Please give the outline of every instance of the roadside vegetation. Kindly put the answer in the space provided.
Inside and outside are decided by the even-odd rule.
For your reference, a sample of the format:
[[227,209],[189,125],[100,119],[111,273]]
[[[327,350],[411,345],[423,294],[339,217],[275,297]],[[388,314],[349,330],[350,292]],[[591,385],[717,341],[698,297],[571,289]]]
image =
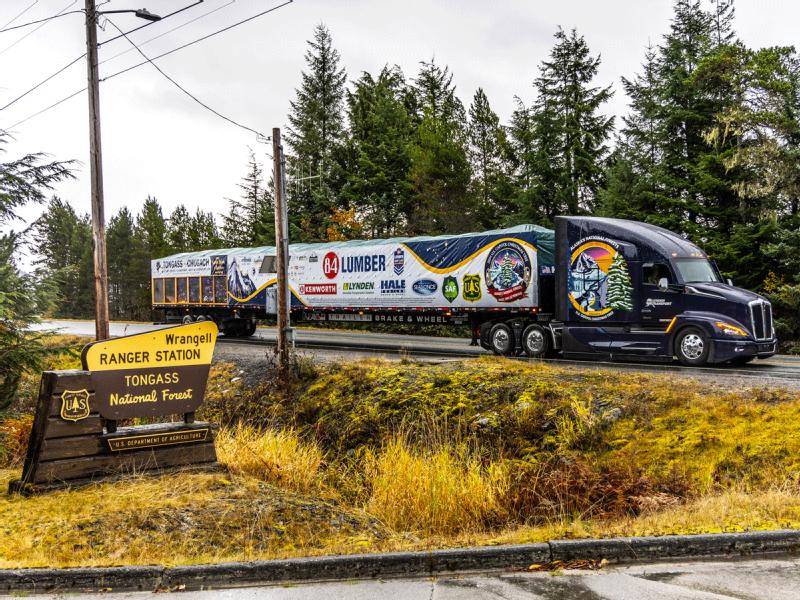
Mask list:
[[[139,475],[31,498],[0,496],[0,567],[59,566],[197,562],[540,541],[554,538],[711,532],[800,527],[800,439],[795,428],[800,414],[800,395],[786,390],[735,387],[666,376],[571,368],[493,358],[438,364],[362,361],[319,366],[295,356],[292,378],[278,378],[268,361],[259,384],[245,383],[239,366],[218,361],[213,367],[202,418],[221,424],[216,441],[220,470]],[[19,475],[30,425],[36,381],[22,381],[22,395],[11,411],[0,418],[0,487]],[[59,368],[77,367],[77,354],[62,349],[48,360]]]

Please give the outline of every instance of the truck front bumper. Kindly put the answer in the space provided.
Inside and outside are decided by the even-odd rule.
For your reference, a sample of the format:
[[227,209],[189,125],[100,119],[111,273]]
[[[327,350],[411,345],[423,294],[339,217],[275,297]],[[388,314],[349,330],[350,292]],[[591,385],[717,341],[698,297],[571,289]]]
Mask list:
[[777,339],[766,340],[762,341],[744,340],[735,340],[714,338],[713,341],[714,350],[713,355],[713,362],[718,363],[726,362],[733,359],[748,357],[767,358],[777,353]]

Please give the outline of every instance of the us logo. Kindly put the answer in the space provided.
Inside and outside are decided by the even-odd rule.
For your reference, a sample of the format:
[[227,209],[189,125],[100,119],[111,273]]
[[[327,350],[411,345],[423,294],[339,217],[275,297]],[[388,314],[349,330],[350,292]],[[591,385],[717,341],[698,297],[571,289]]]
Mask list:
[[402,248],[397,248],[393,254],[393,269],[395,274],[399,276],[403,273],[404,267],[404,263],[405,253]]
[[444,278],[442,286],[442,292],[444,297],[447,301],[451,303],[457,298],[459,293],[459,289],[456,277],[448,276]]
[[90,413],[89,402],[89,392],[85,389],[80,390],[65,390],[62,395],[61,399],[62,401],[60,414],[62,419],[75,422],[88,417]]
[[480,275],[476,274],[472,275],[463,275],[463,298],[468,301],[472,302],[479,301],[481,298]]

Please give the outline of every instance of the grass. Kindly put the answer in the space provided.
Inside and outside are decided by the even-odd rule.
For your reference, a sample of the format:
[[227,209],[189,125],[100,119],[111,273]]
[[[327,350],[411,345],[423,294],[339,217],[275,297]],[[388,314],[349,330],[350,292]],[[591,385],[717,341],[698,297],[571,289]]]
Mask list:
[[[297,377],[281,382],[267,372],[263,385],[245,389],[237,366],[219,362],[212,369],[204,418],[224,424],[216,440],[221,472],[144,475],[29,499],[0,496],[0,567],[165,563],[169,564],[538,541],[547,539],[757,530],[800,526],[800,395],[782,389],[738,388],[677,377],[570,368],[497,359],[480,359],[443,364],[391,363],[376,360],[337,364],[316,368],[297,360]],[[26,414],[20,408],[11,420],[2,421],[0,487],[18,474]]]

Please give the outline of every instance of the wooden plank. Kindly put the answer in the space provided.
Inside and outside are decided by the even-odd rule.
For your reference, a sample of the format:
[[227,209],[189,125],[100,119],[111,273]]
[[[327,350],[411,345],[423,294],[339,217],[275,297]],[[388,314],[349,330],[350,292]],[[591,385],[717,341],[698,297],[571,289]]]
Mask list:
[[216,454],[213,442],[169,447],[151,450],[120,453],[112,455],[86,457],[40,462],[34,483],[45,483],[125,472],[136,472],[194,464],[216,463]]
[[45,371],[42,376],[53,376],[53,386],[50,394],[58,396],[65,390],[78,390],[85,389],[92,392],[93,390],[89,371],[77,370],[66,370],[62,371]]
[[[50,409],[49,416],[54,417],[60,417],[62,404],[61,399],[61,394],[51,396],[53,397],[50,405]],[[89,403],[90,409],[92,414],[97,414],[97,409],[94,398],[94,393],[91,393],[89,397]]]
[[103,434],[102,418],[97,413],[79,421],[66,421],[58,417],[49,417],[47,420],[46,429],[44,438],[49,440],[57,438],[78,436],[92,434],[99,436]]
[[39,457],[39,461],[46,461],[106,454],[107,446],[102,437],[95,434],[85,435],[44,440],[42,446]]
[[22,485],[34,480],[40,450],[47,426],[49,408],[52,397],[53,383],[57,379],[52,372],[44,372],[41,378],[36,410],[30,436],[21,478]]

